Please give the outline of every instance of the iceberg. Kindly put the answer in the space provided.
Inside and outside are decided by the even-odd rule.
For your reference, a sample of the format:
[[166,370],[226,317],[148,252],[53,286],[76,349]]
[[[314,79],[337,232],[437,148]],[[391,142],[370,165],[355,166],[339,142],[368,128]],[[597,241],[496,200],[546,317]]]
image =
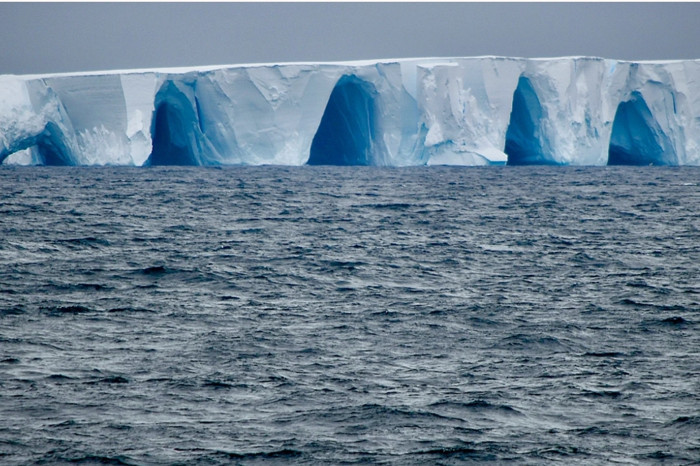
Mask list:
[[377,166],[452,165],[700,165],[700,60],[645,61],[633,62],[591,57],[536,58],[467,57],[394,59],[325,63],[252,64],[145,70],[132,70],[36,75],[0,75],[0,163],[32,165],[119,165],[142,166],[171,165],[364,165]]

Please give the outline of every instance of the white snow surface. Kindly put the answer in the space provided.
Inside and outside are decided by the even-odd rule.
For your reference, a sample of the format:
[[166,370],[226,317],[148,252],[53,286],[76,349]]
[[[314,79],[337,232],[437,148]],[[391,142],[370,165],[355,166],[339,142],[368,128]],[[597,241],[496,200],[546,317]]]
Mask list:
[[[256,64],[35,75],[0,75],[0,163],[42,164],[59,154],[63,165],[145,165],[157,142],[168,141],[183,148],[195,165],[303,165],[309,160],[314,140],[338,82],[345,76],[355,76],[361,83],[370,107],[346,102],[352,91],[333,105],[371,126],[368,146],[374,151],[371,164],[391,166],[428,165],[477,165],[510,163],[506,148],[508,136],[519,144],[538,148],[530,160],[566,165],[607,165],[611,140],[622,141],[633,151],[646,144],[651,154],[657,148],[659,164],[700,165],[700,60],[651,61],[633,62],[591,57],[532,58],[484,57],[390,59],[327,63]],[[527,110],[515,103],[524,77],[537,97],[527,94]],[[623,103],[634,101],[637,106],[625,113],[621,111]]]

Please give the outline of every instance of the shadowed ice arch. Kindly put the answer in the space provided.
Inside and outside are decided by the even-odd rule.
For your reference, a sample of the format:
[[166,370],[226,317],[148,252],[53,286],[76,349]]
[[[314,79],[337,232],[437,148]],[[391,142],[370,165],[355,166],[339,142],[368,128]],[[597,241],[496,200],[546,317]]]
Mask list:
[[64,133],[56,123],[52,122],[48,122],[40,133],[21,140],[17,142],[8,150],[0,152],[0,165],[8,157],[14,153],[28,149],[32,149],[34,155],[35,163],[48,166],[73,166],[77,165],[74,155],[67,141]]
[[652,113],[640,92],[634,91],[628,100],[621,102],[618,106],[613,123],[608,155],[608,165],[678,165],[675,149],[668,135],[664,132]]
[[152,139],[152,152],[144,165],[148,166],[165,165],[208,165],[210,151],[203,133],[203,126],[200,121],[198,108],[185,93],[188,89],[186,85],[179,86],[174,82],[169,80],[164,83],[156,95],[151,129]]
[[556,164],[548,150],[543,130],[543,124],[545,117],[545,111],[535,90],[530,79],[521,75],[514,93],[509,125],[506,133],[505,152],[508,156],[507,165],[529,165]]
[[308,165],[377,165],[380,155],[378,140],[380,132],[377,126],[377,99],[378,93],[373,85],[353,75],[346,75],[341,78],[334,87],[327,104],[319,126],[312,142]]

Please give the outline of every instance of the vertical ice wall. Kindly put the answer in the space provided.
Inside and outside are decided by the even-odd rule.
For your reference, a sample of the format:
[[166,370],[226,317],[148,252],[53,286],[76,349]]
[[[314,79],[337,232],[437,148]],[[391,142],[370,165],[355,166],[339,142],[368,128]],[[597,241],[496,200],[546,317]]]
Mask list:
[[550,164],[603,165],[608,163],[700,165],[700,61],[646,62],[636,63],[585,57],[535,59],[479,57],[471,58],[435,58],[316,64],[255,65],[183,70],[109,72],[47,76],[0,76],[0,163],[87,165],[228,164],[273,164],[296,165],[319,163],[403,166],[429,164]]
[[492,163],[505,163],[506,157],[504,152],[505,136],[512,104],[513,93],[522,69],[521,63],[517,59],[499,58],[466,58],[431,62],[418,65],[417,80],[417,90],[420,120],[426,132],[422,146],[423,160],[430,164],[480,165]]
[[265,164],[300,165],[306,161],[314,132],[320,121],[323,109],[339,74],[331,67],[303,65],[292,65],[286,66],[270,65],[219,70],[201,74],[197,78],[195,93],[202,117],[204,133],[223,159],[223,163],[260,165]]

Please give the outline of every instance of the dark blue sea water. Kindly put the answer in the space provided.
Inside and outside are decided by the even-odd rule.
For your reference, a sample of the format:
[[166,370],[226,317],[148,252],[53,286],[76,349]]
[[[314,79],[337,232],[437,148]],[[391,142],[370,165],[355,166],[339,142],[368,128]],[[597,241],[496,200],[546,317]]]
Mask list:
[[80,168],[2,167],[0,174],[0,464],[341,464],[345,463],[456,464],[475,462],[522,464],[700,464],[700,168],[431,167],[396,169],[344,167],[136,168]]

